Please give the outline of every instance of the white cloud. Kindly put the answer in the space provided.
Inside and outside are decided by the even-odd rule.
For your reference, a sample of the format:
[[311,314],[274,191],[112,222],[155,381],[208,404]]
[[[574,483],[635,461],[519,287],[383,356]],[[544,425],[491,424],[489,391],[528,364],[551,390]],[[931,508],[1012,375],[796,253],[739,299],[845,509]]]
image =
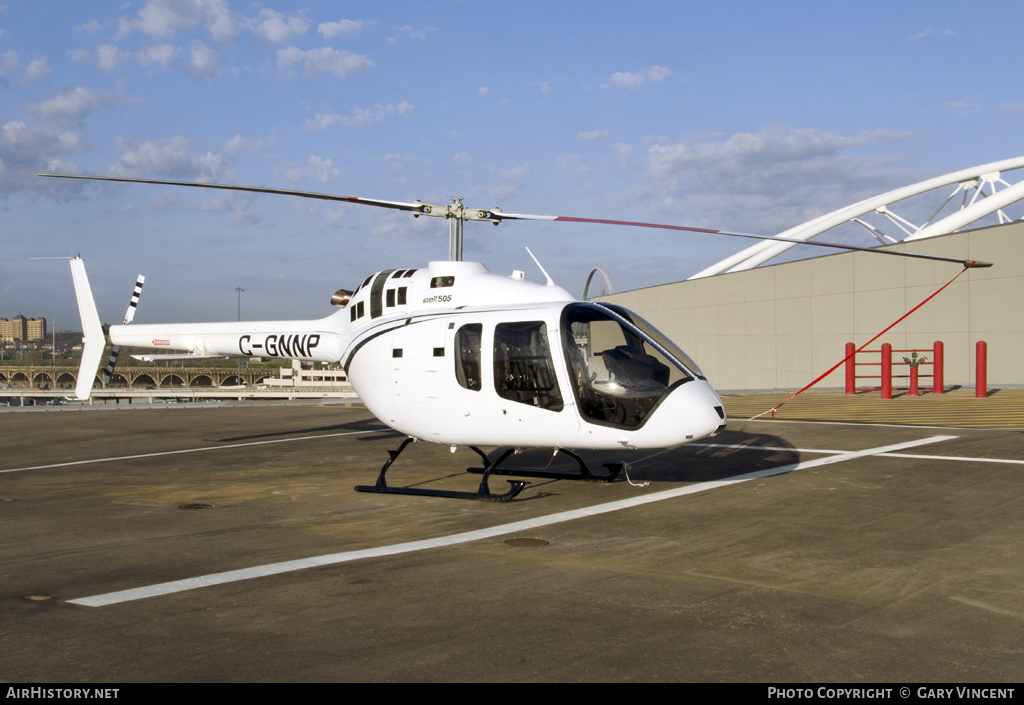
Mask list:
[[395,174],[401,174],[404,170],[405,165],[416,163],[416,158],[408,154],[403,154],[388,153],[379,158],[386,164],[390,173]]
[[171,36],[181,31],[188,31],[203,23],[211,36],[217,40],[227,40],[239,34],[243,27],[243,19],[230,10],[226,0],[146,0],[144,7],[139,10],[134,19],[121,19],[119,36],[123,36],[133,30],[137,30],[149,35],[162,37]]
[[105,28],[105,24],[97,20],[90,20],[90,21],[74,28],[74,32],[84,32],[88,34],[96,34],[100,32]]
[[255,150],[262,146],[259,141],[243,137],[236,134],[225,146],[224,151],[224,155],[229,158]]
[[161,67],[165,67],[172,61],[183,53],[182,48],[169,44],[160,44],[158,45],[148,45],[143,47],[138,56],[140,64],[144,66],[160,65]]
[[295,47],[289,47],[278,51],[277,65],[281,69],[288,69],[298,64],[303,64],[303,72],[306,77],[326,73],[331,73],[338,77],[343,78],[351,73],[367,70],[374,65],[368,57],[327,47],[310,50],[302,50]]
[[558,158],[559,170],[571,172],[577,179],[584,179],[590,176],[590,169],[583,159],[580,155],[571,154],[563,157]]
[[609,78],[607,85],[620,88],[635,89],[641,86],[645,80],[643,74],[617,72],[612,74]]
[[502,182],[493,184],[489,187],[489,191],[492,198],[498,202],[507,201],[513,198],[517,195],[519,188],[529,171],[529,164],[527,163],[522,165],[502,170],[492,170],[492,173],[496,172]]
[[652,66],[647,73],[647,78],[653,82],[662,82],[668,78],[672,73],[670,68],[662,66]]
[[292,183],[297,183],[302,181],[313,180],[326,183],[341,176],[341,172],[333,164],[332,159],[312,155],[307,158],[306,166],[299,166],[290,162],[281,162],[275,166],[275,172],[283,174],[286,180]]
[[646,80],[659,83],[665,81],[673,72],[667,67],[654,65],[644,72],[635,73],[619,72],[611,74],[605,86],[629,89],[636,89],[643,85]]
[[44,56],[29,63],[25,70],[24,78],[26,82],[33,83],[40,82],[46,79],[53,70],[49,63],[47,57]]
[[129,55],[121,51],[116,45],[100,45],[96,51],[96,66],[104,71],[108,71],[112,70],[121,64]]
[[0,124],[0,155],[5,163],[33,161],[43,157],[80,151],[86,145],[79,134],[71,130],[30,127],[18,120]]
[[325,22],[318,25],[318,32],[328,39],[338,36],[352,37],[358,34],[364,29],[366,23],[363,21],[358,21],[343,19],[336,22]]
[[101,70],[106,72],[112,70],[121,64],[130,57],[130,54],[123,52],[115,45],[102,45],[96,48],[95,57],[85,50],[77,50],[69,51],[68,55],[73,62],[90,64]]
[[14,73],[18,68],[20,64],[19,58],[17,52],[14,50],[9,50],[0,55],[0,75],[11,73]]
[[409,39],[426,40],[428,31],[432,31],[431,28],[420,29],[409,25],[405,25],[397,29],[397,34],[389,39],[388,43],[393,45],[404,39]]
[[183,69],[188,76],[197,77],[211,76],[217,73],[218,69],[217,53],[199,41],[194,41],[190,48],[190,60],[184,64]]
[[55,126],[31,127],[20,121],[0,123],[0,192],[47,192],[55,196],[79,191],[82,186],[57,179],[40,179],[36,173],[81,173],[81,168],[64,157],[84,150],[86,145],[80,134],[73,130]]
[[385,106],[378,104],[370,108],[355,108],[349,116],[338,114],[316,114],[314,118],[306,121],[304,125],[306,129],[319,131],[336,124],[351,128],[360,128],[379,123],[388,117],[396,114],[401,117],[408,117],[413,109],[412,104],[404,101],[398,104],[389,104]]
[[225,165],[224,156],[208,152],[201,154],[193,154],[193,142],[185,137],[178,136],[167,140],[154,140],[134,141],[118,138],[116,142],[121,154],[116,164],[110,167],[109,171],[113,176],[158,178],[165,177],[181,180],[212,181],[223,173]]
[[620,161],[624,162],[628,161],[634,150],[633,146],[620,142],[612,145],[612,149]]
[[524,164],[519,166],[499,171],[500,175],[504,180],[520,184],[525,177],[529,170],[529,164]]
[[477,90],[479,97],[483,97],[487,95],[489,91],[489,88],[485,86],[480,86]]
[[974,102],[968,99],[962,99],[945,104],[947,109],[962,114],[976,114],[979,110],[979,106]]
[[299,35],[304,34],[308,28],[308,24],[303,20],[297,17],[286,17],[281,13],[265,8],[250,24],[254,33],[266,41],[273,43],[280,43]]
[[578,138],[583,141],[594,141],[607,138],[609,135],[608,131],[603,129],[598,128],[588,132],[582,131],[578,133]]
[[804,221],[817,214],[886,190],[886,184],[905,177],[889,170],[884,177],[878,175],[882,162],[846,154],[849,150],[872,144],[901,141],[909,137],[906,133],[876,131],[848,137],[815,129],[767,129],[754,134],[742,133],[717,141],[693,141],[654,145],[648,151],[648,175],[653,191],[661,196],[662,208],[671,210],[676,215],[697,220],[691,224],[749,230],[753,232],[775,232]]
[[921,32],[908,36],[907,41],[913,41],[923,39],[934,36],[952,36],[956,33],[952,30],[938,30],[931,28],[929,28]]
[[27,106],[27,110],[40,121],[61,124],[71,124],[79,121],[104,104],[104,100],[94,92],[82,86],[77,86],[62,91],[51,99]]

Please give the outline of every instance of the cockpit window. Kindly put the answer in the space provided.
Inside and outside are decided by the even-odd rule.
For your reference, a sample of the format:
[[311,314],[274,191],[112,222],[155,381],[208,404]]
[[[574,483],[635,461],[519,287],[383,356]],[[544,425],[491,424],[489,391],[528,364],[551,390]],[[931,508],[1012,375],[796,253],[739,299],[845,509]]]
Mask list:
[[553,362],[548,342],[546,324],[542,321],[530,322],[500,323],[495,326],[493,360],[495,389],[501,398],[554,411],[561,411],[564,405],[555,374]]
[[674,356],[694,375],[699,379],[707,380],[697,365],[681,348],[651,324],[636,313],[614,304],[602,304],[635,325],[665,349],[669,353]]
[[570,376],[583,418],[598,424],[630,428],[640,427],[655,406],[675,387],[693,379],[693,374],[678,362],[665,355],[645,332],[628,320],[619,319],[600,305],[583,303],[567,305],[563,315],[564,341]]

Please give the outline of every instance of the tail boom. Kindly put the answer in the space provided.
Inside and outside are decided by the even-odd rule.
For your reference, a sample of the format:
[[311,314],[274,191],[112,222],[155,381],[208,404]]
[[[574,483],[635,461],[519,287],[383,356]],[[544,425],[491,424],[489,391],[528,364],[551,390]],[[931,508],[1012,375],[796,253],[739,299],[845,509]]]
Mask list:
[[123,347],[144,348],[167,352],[180,351],[196,357],[228,356],[233,357],[274,357],[324,362],[338,362],[341,352],[340,335],[325,324],[328,319],[308,321],[282,321],[241,323],[224,323],[112,326],[109,331],[112,342]]

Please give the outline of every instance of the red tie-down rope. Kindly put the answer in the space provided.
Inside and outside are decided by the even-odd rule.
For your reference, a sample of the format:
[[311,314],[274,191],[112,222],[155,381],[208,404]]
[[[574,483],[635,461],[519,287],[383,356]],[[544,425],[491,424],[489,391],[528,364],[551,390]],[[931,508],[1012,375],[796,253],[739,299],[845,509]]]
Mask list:
[[768,410],[748,419],[753,420],[770,412],[773,418],[780,407],[822,380],[891,329],[904,320],[950,285],[961,275],[977,263],[972,260],[956,275],[952,279],[930,295],[852,353],[844,358],[834,366],[785,400]]

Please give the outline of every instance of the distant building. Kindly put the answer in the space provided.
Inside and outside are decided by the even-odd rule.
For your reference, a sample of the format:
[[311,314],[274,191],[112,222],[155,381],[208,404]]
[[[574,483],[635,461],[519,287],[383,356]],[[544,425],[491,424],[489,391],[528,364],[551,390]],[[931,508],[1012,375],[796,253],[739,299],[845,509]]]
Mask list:
[[265,379],[260,383],[272,387],[293,387],[324,388],[343,390],[351,390],[351,384],[347,379],[347,373],[342,369],[321,369],[304,368],[300,360],[292,360],[292,368],[280,368],[280,379],[269,378]]
[[26,320],[26,340],[31,341],[41,341],[46,339],[46,320],[43,318],[35,318]]
[[28,342],[45,340],[46,334],[46,320],[42,318],[27,319],[20,314],[13,319],[0,318],[0,342],[11,342],[17,340]]

